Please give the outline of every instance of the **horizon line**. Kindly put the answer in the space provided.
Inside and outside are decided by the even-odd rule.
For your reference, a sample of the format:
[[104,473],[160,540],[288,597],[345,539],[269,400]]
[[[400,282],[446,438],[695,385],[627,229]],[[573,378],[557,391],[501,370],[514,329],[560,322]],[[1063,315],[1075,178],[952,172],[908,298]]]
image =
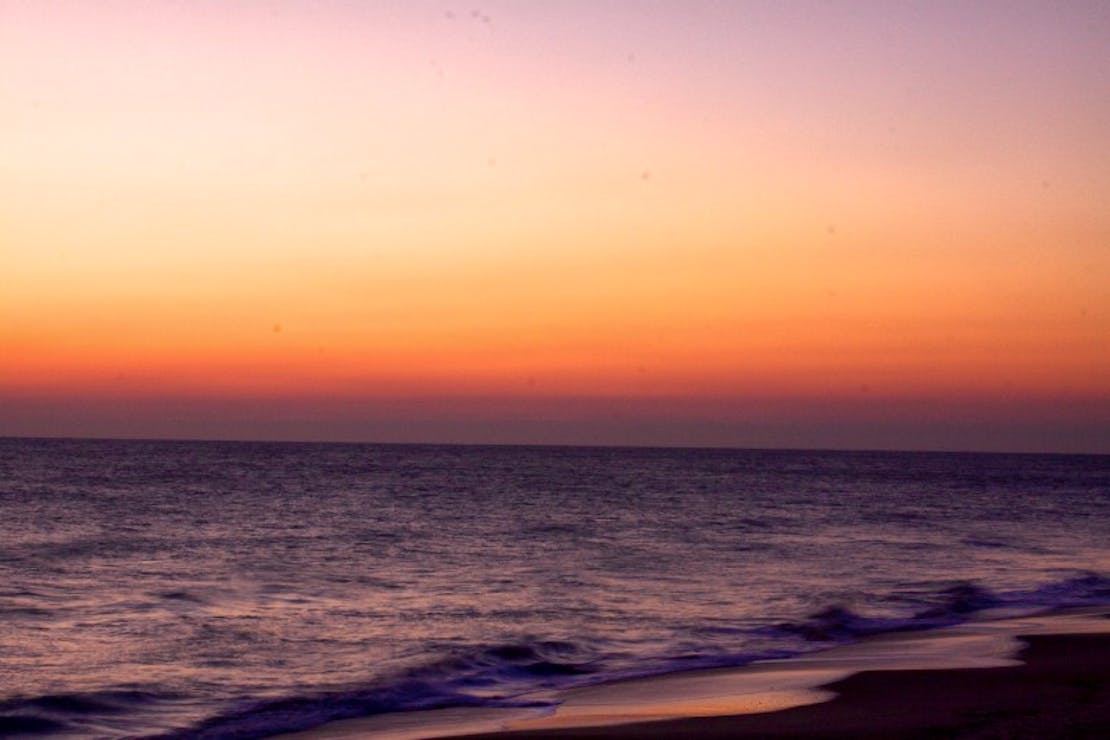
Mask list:
[[621,450],[651,450],[745,452],[837,453],[874,454],[878,453],[905,454],[1032,456],[1110,457],[1110,452],[1082,452],[952,449],[922,449],[855,447],[774,447],[715,445],[677,445],[517,442],[455,442],[304,439],[263,439],[204,437],[145,437],[42,435],[18,435],[0,434],[0,441],[22,440],[37,441],[182,443],[302,445],[422,447],[497,448],[528,448]]

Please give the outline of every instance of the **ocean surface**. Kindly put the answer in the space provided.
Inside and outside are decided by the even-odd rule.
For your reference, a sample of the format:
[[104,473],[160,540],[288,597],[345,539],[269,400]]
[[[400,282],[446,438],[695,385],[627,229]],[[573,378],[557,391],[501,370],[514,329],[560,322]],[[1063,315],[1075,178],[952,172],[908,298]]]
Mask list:
[[558,688],[806,652],[879,632],[947,625],[999,610],[1110,603],[1110,456],[121,441],[0,439],[0,734],[258,738],[342,718],[449,706],[543,706]]

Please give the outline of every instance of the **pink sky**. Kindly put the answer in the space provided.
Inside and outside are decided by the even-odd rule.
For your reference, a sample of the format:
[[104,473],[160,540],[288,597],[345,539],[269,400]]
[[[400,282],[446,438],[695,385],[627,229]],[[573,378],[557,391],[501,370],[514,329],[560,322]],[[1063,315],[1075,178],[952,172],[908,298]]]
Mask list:
[[5,2],[0,3],[0,111],[7,151],[0,180],[0,434],[439,441],[1110,451],[1110,7],[1103,3],[929,3],[619,2],[615,3]]

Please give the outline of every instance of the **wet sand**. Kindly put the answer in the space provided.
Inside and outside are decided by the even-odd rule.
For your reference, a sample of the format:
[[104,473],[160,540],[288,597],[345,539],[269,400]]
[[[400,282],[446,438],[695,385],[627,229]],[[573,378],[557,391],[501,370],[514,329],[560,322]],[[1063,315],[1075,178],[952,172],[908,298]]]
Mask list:
[[766,661],[739,668],[688,672],[573,689],[560,694],[557,710],[460,708],[389,715],[337,722],[294,736],[308,740],[336,740],[368,737],[398,740],[431,737],[507,740],[527,738],[749,738],[764,737],[849,738],[869,737],[1110,738],[1110,623],[1104,609],[971,623],[927,632],[888,634],[854,644],[786,660]]
[[492,733],[467,736],[471,739],[504,740],[530,738],[758,738],[781,737],[826,738],[900,737],[905,738],[970,737],[985,738],[1110,738],[1110,635],[1047,635],[1028,638],[1030,645],[1021,654],[1022,666],[944,670],[864,671],[825,686],[837,695],[830,701],[766,713],[692,718],[609,726]]

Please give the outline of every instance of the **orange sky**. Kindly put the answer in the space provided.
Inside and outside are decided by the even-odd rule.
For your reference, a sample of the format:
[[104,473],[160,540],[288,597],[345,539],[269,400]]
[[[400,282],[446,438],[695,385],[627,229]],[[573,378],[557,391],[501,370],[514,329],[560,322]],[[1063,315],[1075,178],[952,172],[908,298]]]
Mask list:
[[[187,401],[187,436],[268,436],[262,402],[304,420],[303,437],[416,441],[403,419],[423,418],[422,439],[469,441],[459,418],[485,430],[471,441],[638,443],[634,425],[605,433],[606,403],[625,403],[684,433],[654,432],[648,443],[885,447],[882,423],[896,424],[900,446],[997,448],[998,431],[1021,417],[1025,436],[1005,438],[1010,448],[1110,451],[1110,11],[1102,3],[839,4],[719,3],[483,3],[473,11],[446,3],[268,3],[2,2],[0,12],[0,111],[5,143],[0,185],[0,434],[177,435],[163,408]],[[554,438],[539,425],[561,398],[577,406]],[[878,422],[861,397],[888,399],[897,421]],[[944,439],[945,408],[955,429],[974,407],[974,432]],[[104,408],[132,403],[133,424]],[[369,402],[363,432],[349,409]],[[440,399],[440,418],[421,399]],[[295,423],[273,436],[298,437]]]

